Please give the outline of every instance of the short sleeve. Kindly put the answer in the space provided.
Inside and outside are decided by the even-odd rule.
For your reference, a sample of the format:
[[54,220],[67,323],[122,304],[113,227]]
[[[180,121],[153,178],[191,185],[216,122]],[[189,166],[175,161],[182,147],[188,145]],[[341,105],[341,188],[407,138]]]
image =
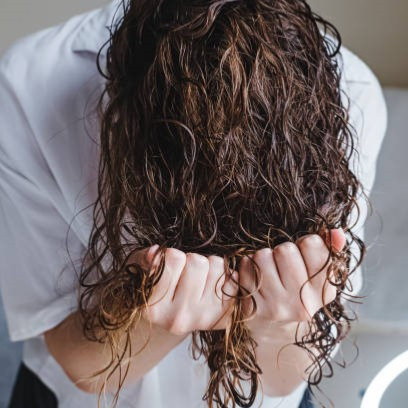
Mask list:
[[[344,96],[344,103],[349,109],[349,120],[355,139],[355,143],[351,161],[351,168],[362,184],[364,192],[369,198],[374,186],[378,158],[387,128],[387,108],[382,88],[376,76],[366,64],[349,50],[343,48],[343,55],[344,63],[342,76]],[[360,190],[357,199],[360,215],[355,207],[351,215],[350,226],[357,222],[352,231],[365,242],[364,226],[371,213],[369,205]],[[364,261],[350,277],[353,287],[347,293],[357,296],[363,287],[363,273],[365,265]],[[352,252],[358,259],[361,253],[354,242],[351,247]],[[356,261],[352,258],[351,267],[355,267]]]
[[[8,328],[10,341],[18,341],[40,335],[45,331],[55,326],[76,309],[77,296],[75,286],[76,276],[73,265],[67,251],[67,246],[72,248],[68,231],[68,224],[49,195],[38,181],[39,162],[43,160],[22,107],[5,75],[0,70],[0,231],[1,235],[0,256],[1,261],[0,272],[0,287]],[[73,254],[81,249],[74,242]]]

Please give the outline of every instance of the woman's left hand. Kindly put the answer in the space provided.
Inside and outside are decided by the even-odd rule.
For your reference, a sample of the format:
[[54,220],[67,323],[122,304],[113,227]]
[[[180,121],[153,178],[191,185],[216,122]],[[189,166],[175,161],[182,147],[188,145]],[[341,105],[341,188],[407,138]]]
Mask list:
[[[309,234],[298,239],[296,243],[286,242],[276,246],[272,249],[268,248],[261,249],[251,256],[258,264],[262,278],[260,289],[253,295],[257,305],[257,313],[246,323],[252,334],[264,334],[273,327],[285,328],[299,322],[310,321],[312,316],[325,305],[333,301],[337,295],[336,287],[326,282],[327,269],[330,263],[304,286],[302,293],[305,308],[302,304],[299,293],[301,287],[307,280],[318,272],[325,263],[329,255],[329,239],[324,239],[317,234]],[[239,284],[251,292],[255,290],[254,270],[249,259],[243,258],[239,266]],[[346,242],[345,234],[342,229],[331,230],[332,244],[336,251],[342,251]],[[247,317],[252,311],[253,306],[250,297],[244,303],[244,312]],[[325,288],[324,299],[321,297]]]

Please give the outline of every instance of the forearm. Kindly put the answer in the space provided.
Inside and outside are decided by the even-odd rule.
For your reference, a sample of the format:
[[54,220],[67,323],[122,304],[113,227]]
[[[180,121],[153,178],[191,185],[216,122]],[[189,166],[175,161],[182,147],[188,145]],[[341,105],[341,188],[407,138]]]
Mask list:
[[[76,386],[85,392],[98,393],[111,369],[102,374],[94,380],[80,380],[102,369],[111,361],[110,345],[89,341],[83,336],[79,313],[77,312],[71,315],[55,328],[45,333],[45,341],[50,352]],[[151,337],[148,344],[141,353],[137,353],[146,342],[149,331],[149,325],[145,320],[141,319],[131,336],[131,342],[132,356],[124,387],[135,382],[142,377],[155,366],[175,347],[184,340],[186,336],[176,336],[161,329],[156,326],[152,326]],[[116,391],[119,381],[119,369],[117,368],[106,384],[106,391]],[[127,366],[125,360],[121,365],[122,379]],[[128,358],[128,352],[125,352],[124,360]],[[122,348],[124,347],[125,339],[121,343]]]
[[[307,379],[305,372],[313,361],[305,350],[292,344],[294,343],[297,324],[290,325],[284,325],[253,334],[253,338],[258,344],[256,351],[257,361],[262,371],[261,378],[264,393],[269,396],[276,397],[287,396],[297,388],[303,381]],[[299,339],[307,327],[302,325],[299,329]],[[278,354],[280,352],[278,359]]]

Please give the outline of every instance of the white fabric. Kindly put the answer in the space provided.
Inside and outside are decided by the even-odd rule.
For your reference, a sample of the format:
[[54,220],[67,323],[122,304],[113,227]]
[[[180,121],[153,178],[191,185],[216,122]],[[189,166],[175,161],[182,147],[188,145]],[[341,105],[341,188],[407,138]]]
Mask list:
[[[96,52],[109,36],[106,26],[110,25],[119,1],[115,0],[104,7],[76,16],[61,24],[35,33],[14,43],[0,58],[0,215],[1,237],[0,256],[1,262],[0,285],[8,326],[10,340],[15,341],[24,340],[24,361],[58,397],[60,408],[96,407],[96,396],[84,393],[74,386],[46,348],[42,333],[55,326],[76,309],[77,297],[75,288],[76,272],[66,252],[66,243],[71,257],[75,262],[85,251],[92,223],[92,205],[83,211],[73,220],[74,215],[80,210],[93,203],[96,197],[97,165],[99,158],[98,146],[92,141],[98,137],[98,125],[92,108],[104,81],[96,70]],[[189,337],[171,352],[137,384],[123,389],[118,407],[187,408],[207,406],[201,400],[208,382],[208,374],[202,362],[194,362],[188,349]],[[374,74],[359,58],[343,47],[344,69],[343,86],[352,101],[351,120],[356,126],[361,143],[361,163],[360,176],[367,190],[371,190],[375,175],[376,160],[386,128],[386,109],[381,88]],[[264,396],[263,407],[297,408],[307,384],[303,383],[287,398],[272,398]],[[354,277],[354,294],[362,288],[361,268]],[[362,237],[362,218],[355,231]]]

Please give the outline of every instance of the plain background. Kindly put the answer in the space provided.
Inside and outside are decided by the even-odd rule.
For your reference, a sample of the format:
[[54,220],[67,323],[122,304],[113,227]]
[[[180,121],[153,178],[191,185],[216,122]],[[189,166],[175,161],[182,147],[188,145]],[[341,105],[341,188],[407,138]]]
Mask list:
[[[390,86],[408,87],[408,0],[308,0],[313,8],[336,25],[342,35],[345,45],[360,56],[374,71],[383,85]],[[0,54],[12,42],[20,37],[40,29],[59,23],[72,16],[107,4],[110,0],[0,0]]]

